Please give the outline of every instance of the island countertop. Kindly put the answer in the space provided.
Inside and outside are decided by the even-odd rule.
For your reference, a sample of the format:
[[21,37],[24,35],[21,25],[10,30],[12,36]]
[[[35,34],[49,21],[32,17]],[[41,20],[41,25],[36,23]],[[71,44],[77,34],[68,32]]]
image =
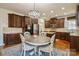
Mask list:
[[45,30],[44,31],[50,34],[50,33],[55,32],[69,32],[71,36],[79,36],[79,29],[78,27],[75,31],[74,29],[74,32],[70,32],[65,28],[45,28]]

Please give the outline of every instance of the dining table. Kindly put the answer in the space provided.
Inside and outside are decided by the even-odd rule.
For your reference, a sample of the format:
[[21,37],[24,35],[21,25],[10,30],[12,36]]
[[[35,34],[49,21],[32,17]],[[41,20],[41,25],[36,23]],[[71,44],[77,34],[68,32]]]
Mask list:
[[39,51],[39,47],[49,45],[50,43],[50,37],[38,35],[32,35],[28,37],[25,37],[26,40],[25,43],[29,44],[35,47],[34,49],[35,51],[35,55],[39,54],[38,51]]

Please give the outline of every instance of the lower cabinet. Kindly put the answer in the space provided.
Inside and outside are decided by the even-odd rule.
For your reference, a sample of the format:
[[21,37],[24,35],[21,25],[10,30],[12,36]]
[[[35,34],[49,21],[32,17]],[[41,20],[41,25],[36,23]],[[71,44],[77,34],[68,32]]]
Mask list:
[[70,42],[70,33],[68,32],[56,32],[56,39],[58,39],[65,40]]
[[[54,38],[58,39],[65,40],[69,42],[70,42],[70,48],[71,52],[75,52],[73,51],[78,52],[79,52],[79,36],[71,36],[70,33],[66,32],[56,32],[56,37]],[[48,37],[52,37],[53,34],[47,34]]]
[[[56,36],[54,37],[57,39],[65,40],[70,42],[70,33],[66,32],[55,32]],[[51,34],[47,34],[48,37],[52,37],[53,33]]]
[[[58,39],[65,40],[70,42],[70,33],[66,32],[58,32],[54,33],[56,34],[55,38]],[[47,34],[48,37],[52,37],[53,33],[51,34]]]
[[19,34],[21,33],[17,33],[13,34],[4,34],[4,41],[5,45],[12,45],[16,44],[21,43],[20,35]]
[[75,52],[79,52],[79,36],[71,36],[71,38],[70,47],[72,51],[75,50],[77,51]]

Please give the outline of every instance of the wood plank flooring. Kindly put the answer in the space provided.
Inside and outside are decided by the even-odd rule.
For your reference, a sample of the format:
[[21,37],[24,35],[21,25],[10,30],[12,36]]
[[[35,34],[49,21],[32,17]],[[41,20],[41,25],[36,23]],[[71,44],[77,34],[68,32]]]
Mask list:
[[[70,49],[70,43],[69,42],[64,40],[56,39],[56,43],[55,41],[54,47],[62,50],[69,49]],[[77,52],[70,52],[70,55],[73,56],[79,56],[79,52],[75,53]],[[13,45],[5,45],[4,48],[11,47],[17,45],[17,44]]]

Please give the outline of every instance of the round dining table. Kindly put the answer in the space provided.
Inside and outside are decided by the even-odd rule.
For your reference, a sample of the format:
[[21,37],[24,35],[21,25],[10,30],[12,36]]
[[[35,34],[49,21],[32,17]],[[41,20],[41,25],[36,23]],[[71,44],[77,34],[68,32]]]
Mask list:
[[35,55],[37,55],[37,53],[39,50],[39,46],[42,46],[50,44],[50,37],[37,35],[33,35],[29,37],[28,36],[28,40],[26,36],[26,43],[31,45],[34,46],[35,46]]

